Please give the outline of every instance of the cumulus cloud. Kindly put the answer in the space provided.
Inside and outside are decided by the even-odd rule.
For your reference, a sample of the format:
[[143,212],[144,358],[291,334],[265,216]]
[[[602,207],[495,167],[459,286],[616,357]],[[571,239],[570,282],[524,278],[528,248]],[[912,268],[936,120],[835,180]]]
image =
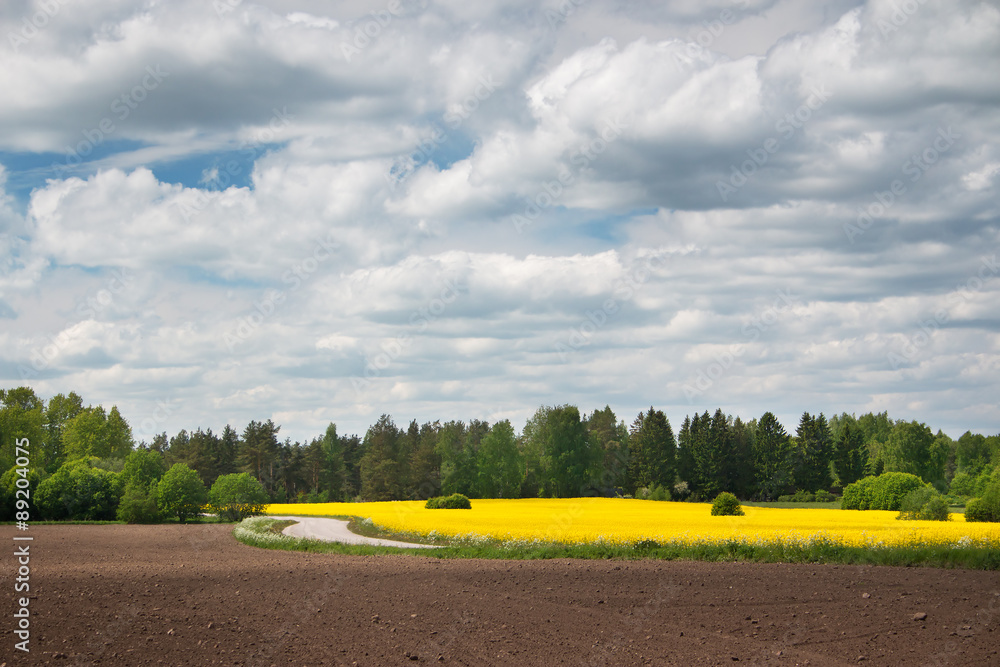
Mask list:
[[718,406],[749,418],[771,409],[791,426],[802,411],[883,410],[951,432],[992,429],[998,346],[997,202],[1000,11],[993,3],[834,2],[820,7],[795,0],[648,3],[482,2],[321,3],[310,0],[215,3],[109,0],[51,5],[20,0],[0,7],[3,60],[0,107],[0,353],[5,384],[30,383],[42,394],[77,390],[88,400],[120,404],[150,439],[153,432],[275,417],[292,438],[308,439],[331,421],[359,431],[384,411],[408,419],[526,418],[539,404],[574,402],[586,411],[610,403],[624,418],[652,402],[673,417]]

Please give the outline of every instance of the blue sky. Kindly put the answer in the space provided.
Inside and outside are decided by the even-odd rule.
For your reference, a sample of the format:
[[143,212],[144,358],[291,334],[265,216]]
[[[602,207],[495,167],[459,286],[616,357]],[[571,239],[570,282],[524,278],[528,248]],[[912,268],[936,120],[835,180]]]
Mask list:
[[801,413],[887,411],[957,436],[966,430],[997,433],[1000,359],[997,264],[1000,164],[1000,11],[993,2],[915,3],[783,0],[616,2],[407,0],[397,5],[379,2],[134,0],[52,3],[15,0],[0,8],[0,385],[30,384],[42,396],[77,390],[88,403],[118,404],[141,440],[158,433],[273,418],[291,439],[310,439],[334,421],[342,432],[360,432],[385,412],[397,420],[510,419],[518,430],[539,405],[571,403],[588,412],[608,404],[626,421],[653,404],[679,425],[686,414],[719,408],[748,419],[771,409],[792,431]]

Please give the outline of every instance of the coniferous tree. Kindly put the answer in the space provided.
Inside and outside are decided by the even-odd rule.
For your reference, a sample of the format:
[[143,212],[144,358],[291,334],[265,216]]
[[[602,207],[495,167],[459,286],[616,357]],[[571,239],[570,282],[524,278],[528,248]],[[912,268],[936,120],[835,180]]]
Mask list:
[[411,465],[414,488],[414,499],[425,500],[440,495],[441,483],[441,458],[437,451],[437,442],[441,427],[440,422],[428,423],[421,425],[418,445],[412,456]]
[[830,475],[830,463],[833,457],[832,445],[829,427],[822,413],[816,418],[807,412],[803,412],[796,435],[793,473],[796,487],[803,490],[812,491],[829,488],[831,482]]
[[729,445],[724,467],[726,484],[724,488],[740,498],[748,498],[752,495],[755,484],[755,479],[753,463],[753,432],[750,427],[737,416],[732,422],[729,432]]
[[375,425],[369,428],[364,439],[365,452],[360,462],[361,496],[368,501],[377,501],[399,499],[402,491],[398,479],[398,446],[401,433],[389,416],[384,413]]
[[630,453],[629,462],[629,473],[632,488],[628,491],[634,493],[638,488],[660,486],[671,491],[676,475],[676,456],[677,444],[670,423],[663,412],[650,407],[647,413],[639,413],[633,423],[629,438]]
[[689,487],[694,490],[696,474],[696,464],[693,451],[691,435],[692,427],[692,418],[686,415],[678,436],[677,465],[677,474],[681,481],[688,483]]
[[791,471],[792,443],[783,426],[772,412],[765,412],[757,425],[752,450],[753,464],[758,492],[764,500],[774,500],[780,495],[788,491],[793,482]]
[[854,419],[841,417],[839,425],[839,436],[837,440],[835,459],[835,471],[842,488],[856,481],[864,476],[864,472],[867,461],[867,449],[864,443],[864,435]]
[[245,429],[240,442],[239,458],[245,470],[255,477],[270,495],[275,492],[275,460],[278,454],[279,444],[277,438],[277,434],[280,428],[269,419],[265,422],[251,421]]
[[365,443],[357,434],[340,438],[345,467],[345,484],[344,493],[347,498],[351,499],[359,496],[361,492],[361,464],[365,451]]
[[728,424],[725,416],[719,408],[713,417],[706,411],[701,415],[695,414],[691,421],[689,437],[690,447],[695,468],[693,479],[692,490],[697,492],[704,498],[714,497],[719,491],[724,490],[724,472],[726,449],[728,437]]

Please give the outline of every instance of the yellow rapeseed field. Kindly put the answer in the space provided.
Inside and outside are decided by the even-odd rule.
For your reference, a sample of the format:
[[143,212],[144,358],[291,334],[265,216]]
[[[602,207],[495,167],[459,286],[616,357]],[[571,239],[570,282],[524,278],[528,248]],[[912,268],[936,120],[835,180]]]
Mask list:
[[735,541],[757,543],[828,541],[850,546],[916,546],[934,544],[1000,546],[1000,524],[966,523],[962,515],[953,515],[952,522],[897,521],[896,512],[819,509],[758,508],[744,506],[745,517],[710,516],[710,504],[648,501],[631,499],[581,498],[565,499],[472,500],[472,510],[427,510],[422,501],[355,503],[271,504],[267,513],[310,516],[325,515],[345,515],[370,518],[375,525],[391,531],[415,535],[497,539],[518,542],[606,543],[627,544],[643,540],[689,544]]

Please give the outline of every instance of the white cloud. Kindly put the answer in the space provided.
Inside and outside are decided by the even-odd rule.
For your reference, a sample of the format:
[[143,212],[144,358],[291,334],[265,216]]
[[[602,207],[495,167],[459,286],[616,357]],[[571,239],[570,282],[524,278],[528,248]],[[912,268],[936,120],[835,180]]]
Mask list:
[[[888,0],[815,4],[792,0],[745,2],[729,23],[705,34],[730,3],[587,3],[562,16],[557,2],[410,3],[359,46],[354,41],[385,4],[245,1],[221,16],[200,0],[160,3],[104,0],[69,4],[27,43],[5,48],[0,117],[0,315],[5,384],[20,383],[23,368],[40,394],[77,390],[90,402],[117,403],[147,430],[214,427],[274,416],[292,438],[307,439],[335,420],[343,431],[361,430],[381,412],[420,419],[529,416],[538,404],[573,402],[588,410],[610,403],[622,417],[653,402],[675,418],[718,405],[749,418],[774,409],[792,429],[801,411],[882,410],[958,433],[996,424],[994,376],[1000,358],[994,303],[999,284],[988,264],[999,243],[996,48],[1000,38],[1000,11],[989,2],[921,3],[913,13]],[[0,35],[21,25],[19,9],[0,8]],[[693,399],[685,388],[717,366],[723,371]],[[224,157],[243,150],[240,175],[228,173]],[[40,369],[30,359],[51,344],[59,349]],[[75,150],[92,161],[63,173]],[[893,369],[889,354],[904,354],[905,364]],[[941,310],[948,318],[920,335]],[[112,290],[122,269],[126,289]]]

